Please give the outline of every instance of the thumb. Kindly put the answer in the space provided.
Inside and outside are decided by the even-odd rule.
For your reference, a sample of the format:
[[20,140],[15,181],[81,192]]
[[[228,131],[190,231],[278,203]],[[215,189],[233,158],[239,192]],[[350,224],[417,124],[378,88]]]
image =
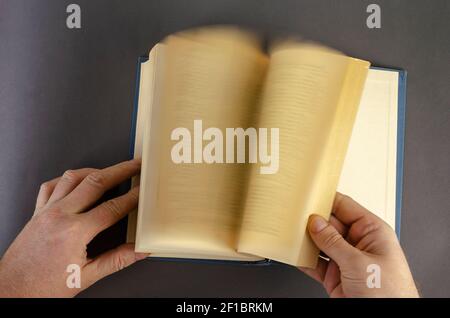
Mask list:
[[111,274],[131,265],[137,261],[145,258],[150,254],[144,253],[136,253],[134,250],[134,244],[124,244],[99,256],[85,266],[83,270],[84,280],[82,276],[82,283],[83,279],[87,284],[85,288],[99,280]]
[[356,255],[358,250],[349,244],[336,229],[335,227],[328,222],[323,217],[316,215],[311,215],[309,220],[308,229],[312,239],[319,249],[325,253],[339,265],[341,265]]

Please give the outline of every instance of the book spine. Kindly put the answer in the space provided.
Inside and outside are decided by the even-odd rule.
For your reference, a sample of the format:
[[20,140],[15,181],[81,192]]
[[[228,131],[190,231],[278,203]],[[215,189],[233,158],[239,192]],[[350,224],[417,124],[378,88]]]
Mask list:
[[397,166],[396,173],[397,171],[396,180],[396,226],[395,230],[398,238],[400,241],[401,225],[401,215],[403,192],[403,180],[404,158],[404,143],[405,133],[406,111],[406,88],[407,72],[404,70],[399,70],[398,91],[398,106],[397,139]]

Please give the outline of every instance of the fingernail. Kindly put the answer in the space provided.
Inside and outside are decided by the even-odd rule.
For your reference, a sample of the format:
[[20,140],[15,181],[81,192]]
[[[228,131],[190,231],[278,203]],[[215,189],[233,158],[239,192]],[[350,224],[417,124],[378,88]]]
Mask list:
[[317,215],[313,215],[312,217],[311,215],[311,220],[309,226],[310,231],[314,233],[317,233],[323,230],[328,224],[328,222],[322,217]]

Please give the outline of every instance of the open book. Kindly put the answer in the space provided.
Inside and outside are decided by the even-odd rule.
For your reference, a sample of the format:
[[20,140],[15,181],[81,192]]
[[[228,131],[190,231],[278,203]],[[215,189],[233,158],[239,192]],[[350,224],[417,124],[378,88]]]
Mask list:
[[134,157],[142,157],[141,176],[133,180],[133,185],[140,184],[139,210],[129,216],[127,240],[136,242],[136,251],[151,253],[151,257],[163,257],[251,261],[270,259],[297,266],[315,267],[319,253],[306,231],[308,217],[314,213],[329,218],[336,188],[354,197],[395,227],[396,151],[396,88],[399,73],[369,69],[369,63],[311,43],[287,42],[274,46],[268,54],[263,53],[255,37],[232,28],[210,28],[184,32],[170,36],[151,50],[148,61],[141,65],[135,133]]

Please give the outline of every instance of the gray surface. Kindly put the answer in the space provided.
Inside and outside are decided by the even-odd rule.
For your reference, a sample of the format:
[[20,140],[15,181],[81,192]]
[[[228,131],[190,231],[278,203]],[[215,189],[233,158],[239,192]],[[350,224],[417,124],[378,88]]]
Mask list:
[[[401,240],[418,284],[425,296],[450,296],[450,281],[449,136],[449,101],[450,1],[374,1],[382,6],[382,30],[370,30],[365,27],[367,1],[356,0],[336,1],[210,1],[74,1],[82,7],[82,29],[74,31],[65,27],[65,8],[71,1],[0,1],[0,255],[5,250],[31,215],[39,184],[62,173],[65,169],[86,166],[104,167],[127,158],[136,58],[169,33],[191,26],[215,23],[230,23],[250,26],[270,35],[290,33],[320,41],[358,57],[367,59],[377,64],[408,69],[408,78],[404,202]],[[295,269],[283,266],[260,268],[229,265],[209,265],[145,261],[99,282],[81,295],[90,296],[325,296],[320,287]]]

